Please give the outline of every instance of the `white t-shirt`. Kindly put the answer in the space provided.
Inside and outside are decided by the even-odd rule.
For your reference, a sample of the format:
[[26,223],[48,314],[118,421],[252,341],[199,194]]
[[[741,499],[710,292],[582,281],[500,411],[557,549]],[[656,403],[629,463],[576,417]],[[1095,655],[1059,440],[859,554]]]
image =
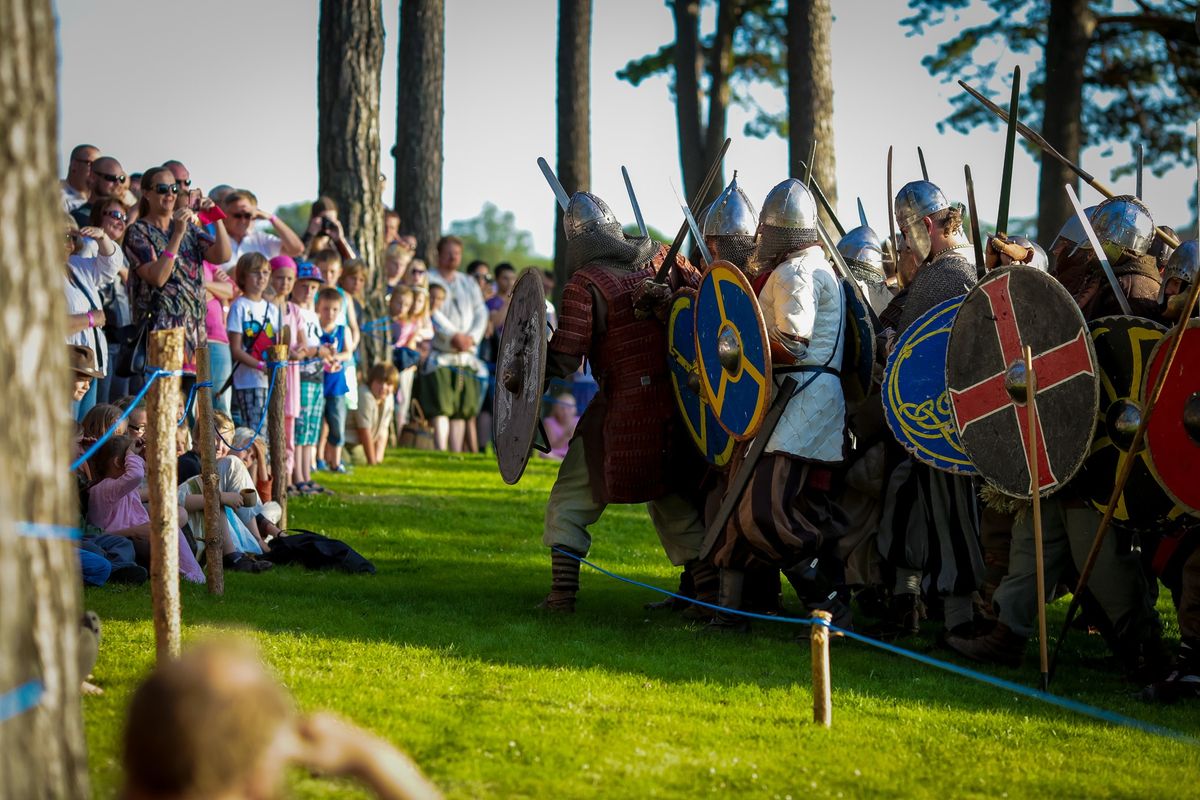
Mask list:
[[[301,307],[299,311],[303,324],[303,329],[298,337],[308,348],[320,347],[321,328],[318,316],[314,310]],[[318,361],[310,364],[302,364],[300,368],[301,380],[320,383],[323,379],[323,371],[322,364]]]
[[[226,328],[228,332],[242,334],[242,348],[247,352],[251,352],[257,360],[266,361],[266,347],[270,346],[263,337],[262,343],[256,348],[256,342],[263,333],[272,340],[276,338],[280,325],[279,308],[266,300],[252,301],[242,295],[234,300],[229,311]],[[235,361],[232,382],[233,389],[266,389],[269,384],[269,373]]]
[[270,259],[281,254],[281,240],[277,237],[262,230],[252,229],[246,235],[240,243],[230,236],[231,258],[220,266],[227,271],[231,272],[242,255],[253,252],[260,253]]

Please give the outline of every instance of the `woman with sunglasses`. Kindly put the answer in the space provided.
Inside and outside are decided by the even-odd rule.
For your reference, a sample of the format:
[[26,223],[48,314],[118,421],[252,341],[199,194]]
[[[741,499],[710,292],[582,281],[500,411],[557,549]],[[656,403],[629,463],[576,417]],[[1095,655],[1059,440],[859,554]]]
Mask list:
[[[96,403],[107,403],[129,394],[129,377],[118,376],[111,365],[120,362],[122,341],[128,336],[132,321],[129,299],[127,290],[128,266],[122,247],[128,220],[127,208],[122,201],[115,198],[108,198],[93,204],[89,220],[91,227],[101,230],[116,244],[116,257],[120,264],[116,279],[100,288],[100,297],[105,317],[103,333],[107,343],[110,366],[105,377],[97,382]],[[84,254],[93,255],[98,251],[97,242],[87,238],[84,243]]]
[[[124,247],[130,266],[129,290],[135,323],[145,320],[150,331],[183,327],[185,344],[184,369],[194,371],[196,346],[205,342],[206,301],[203,262],[223,263],[228,260],[231,252],[229,237],[221,220],[214,221],[213,235],[200,226],[196,212],[182,204],[177,204],[182,189],[170,170],[160,167],[145,171],[141,181],[140,218],[127,230]],[[209,198],[200,198],[197,209],[203,212],[215,207]],[[188,391],[195,377],[184,378],[183,390]],[[159,365],[146,364],[147,370]]]

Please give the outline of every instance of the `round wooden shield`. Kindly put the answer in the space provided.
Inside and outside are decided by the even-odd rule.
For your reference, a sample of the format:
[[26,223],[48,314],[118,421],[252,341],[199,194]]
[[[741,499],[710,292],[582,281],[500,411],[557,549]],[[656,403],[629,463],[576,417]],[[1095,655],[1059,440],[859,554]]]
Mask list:
[[513,484],[519,480],[528,462],[539,420],[543,393],[548,337],[545,312],[545,300],[541,271],[531,266],[523,271],[513,287],[508,312],[498,348],[493,421],[493,439],[500,472],[506,483]]
[[765,418],[773,392],[770,350],[766,329],[754,290],[742,272],[730,262],[716,261],[707,271],[698,290],[695,306],[695,330],[697,357],[702,390],[720,424],[735,440],[742,441],[754,437]]
[[[1147,319],[1130,316],[1110,316],[1091,321],[1089,326],[1100,373],[1100,399],[1091,451],[1074,483],[1101,513],[1107,508],[1118,471],[1129,456],[1129,447],[1144,409],[1143,380],[1153,349],[1163,336],[1165,328]],[[1114,512],[1114,520],[1127,528],[1138,530],[1156,529],[1165,521],[1184,513],[1161,487],[1151,472],[1148,454],[1143,446],[1136,455],[1126,484]]]
[[[1192,514],[1200,514],[1200,481],[1195,470],[1200,463],[1200,321],[1191,319],[1183,333],[1179,349],[1171,365],[1146,430],[1146,446],[1152,471],[1168,495]],[[1143,396],[1148,395],[1164,365],[1170,340],[1168,333],[1155,347],[1151,355],[1143,386]]]
[[899,443],[918,460],[937,469],[956,474],[974,475],[977,471],[960,444],[952,418],[946,383],[945,359],[951,326],[964,298],[956,297],[935,306],[913,322],[896,342],[886,362],[882,391],[885,421]]
[[842,280],[846,301],[846,336],[841,373],[846,402],[854,403],[863,400],[872,390],[876,340],[870,309],[859,292],[852,287],[852,281]]
[[733,452],[734,440],[719,424],[701,388],[696,355],[694,313],[695,289],[681,289],[672,301],[668,325],[668,360],[673,388],[681,418],[693,443],[708,462],[719,468],[726,466]]
[[[1078,472],[1090,450],[1099,399],[1099,369],[1086,322],[1070,294],[1049,274],[1021,266],[990,271],[965,297],[952,328],[947,352],[946,377],[955,422],[961,443],[979,472],[1000,491],[1018,498],[1032,497],[1030,457],[1038,458],[1038,488],[1044,496],[1066,484]],[[1031,348],[1036,387],[1035,446],[1031,449],[1023,352],[1025,345]]]

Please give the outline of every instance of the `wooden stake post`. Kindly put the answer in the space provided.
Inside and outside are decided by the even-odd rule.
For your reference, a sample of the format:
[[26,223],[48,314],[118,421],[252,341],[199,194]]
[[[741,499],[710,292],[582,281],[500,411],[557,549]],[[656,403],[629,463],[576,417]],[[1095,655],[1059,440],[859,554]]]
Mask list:
[[[179,519],[178,515],[176,435],[180,401],[180,379],[175,376],[161,376],[150,387],[147,402],[146,456],[149,490],[151,584],[157,659],[159,663],[178,656],[180,649],[181,623],[179,577]],[[148,360],[150,365],[173,372],[182,369],[184,353],[184,330],[178,328],[149,332]]]
[[1041,685],[1042,691],[1049,691],[1049,678],[1046,603],[1043,546],[1043,535],[1040,504],[1040,478],[1038,466],[1037,434],[1038,424],[1036,405],[1037,380],[1033,368],[1031,347],[1024,346],[1024,356],[1027,390],[1028,436],[1028,461],[1031,480],[1031,493],[1037,591]]
[[[223,572],[223,535],[225,523],[219,488],[219,479],[215,453],[216,429],[213,408],[213,388],[200,386],[196,391],[195,403],[197,423],[198,440],[193,443],[200,455],[201,465],[201,483],[204,500],[204,519],[207,587],[209,594],[220,596],[224,593]],[[200,345],[196,352],[198,385],[212,381],[207,345]]]
[[[289,346],[285,344],[272,346],[269,350],[268,366],[274,363],[281,365],[274,368],[274,388],[269,401],[267,423],[270,465],[272,476],[272,497],[280,505],[282,512],[279,525],[281,529],[287,529],[287,497],[286,490],[289,480],[286,455],[285,408],[287,377],[286,363],[289,356]],[[284,336],[286,341],[289,337],[285,328]]]
[[[831,673],[829,651],[830,630],[826,625],[815,622],[810,627],[810,645],[812,669],[813,715],[813,722],[826,728],[831,727],[832,704],[831,687]],[[817,610],[812,613],[813,618],[829,623],[833,620],[830,612]]]

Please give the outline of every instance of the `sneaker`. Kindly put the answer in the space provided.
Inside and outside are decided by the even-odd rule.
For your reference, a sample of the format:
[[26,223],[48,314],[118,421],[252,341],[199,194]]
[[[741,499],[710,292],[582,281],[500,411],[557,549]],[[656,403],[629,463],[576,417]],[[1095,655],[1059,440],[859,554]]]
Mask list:
[[349,474],[353,471],[344,464],[339,464],[329,469],[330,472],[338,474]]
[[327,471],[328,469],[325,461],[318,459],[315,466],[315,470],[320,471]]
[[244,553],[236,553],[224,556],[224,565],[227,570],[234,572],[240,572],[256,574],[270,570],[274,566],[273,562],[264,560],[260,561],[248,554]]

